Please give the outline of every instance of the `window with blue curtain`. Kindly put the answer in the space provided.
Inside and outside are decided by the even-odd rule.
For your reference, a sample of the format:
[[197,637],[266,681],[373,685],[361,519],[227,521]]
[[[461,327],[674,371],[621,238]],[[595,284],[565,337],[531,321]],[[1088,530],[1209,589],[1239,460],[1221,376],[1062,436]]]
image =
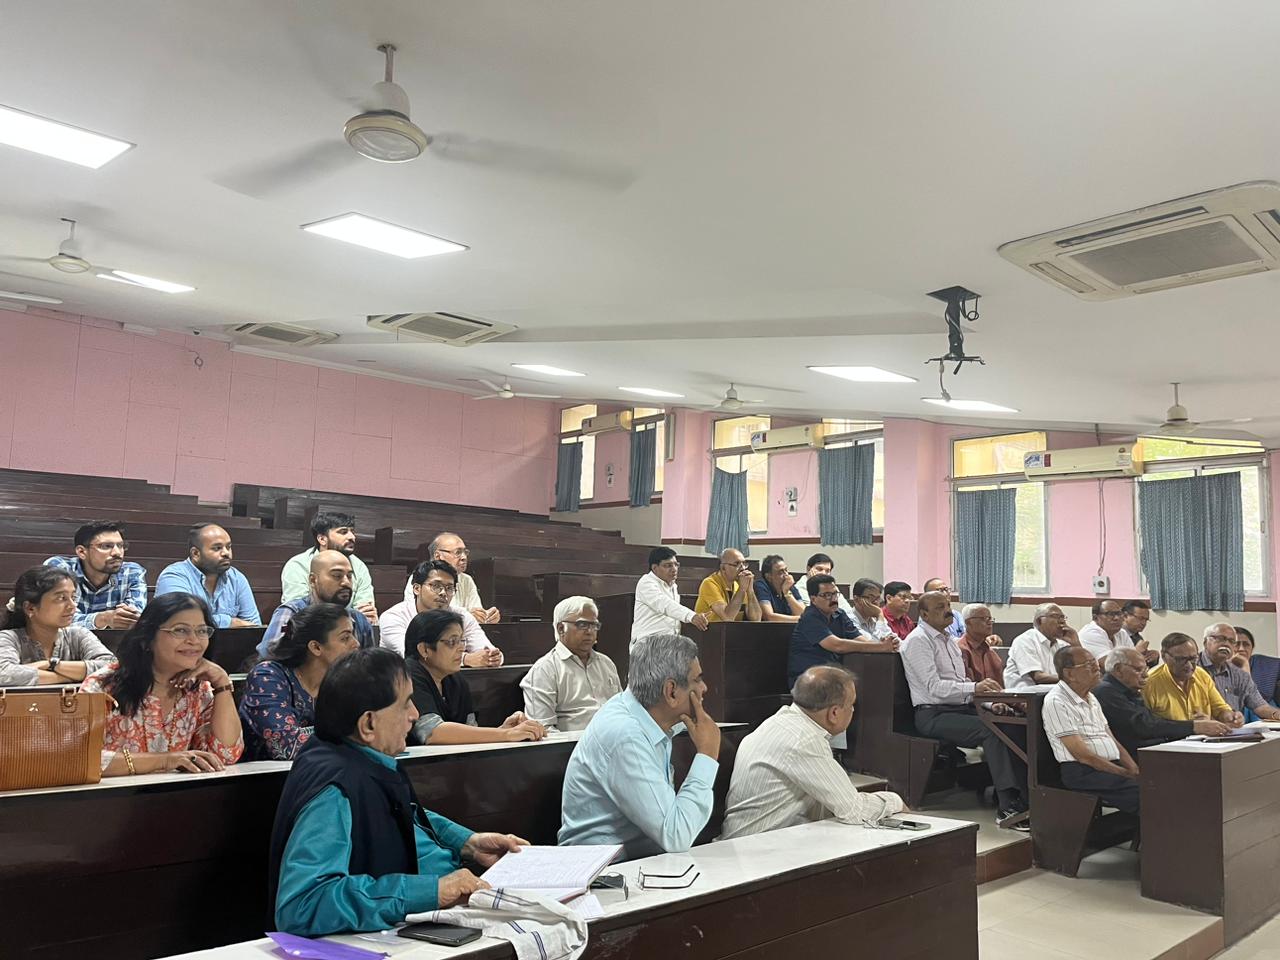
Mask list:
[[966,602],[1008,603],[1012,594],[1016,540],[1016,491],[1012,488],[959,491],[955,494],[955,515],[953,529],[956,564],[955,589]]
[[818,451],[819,481],[818,519],[820,540],[825,545],[865,545],[873,542],[872,505],[874,482],[875,445],[869,443]]
[[631,507],[648,506],[655,492],[656,482],[656,451],[657,431],[655,427],[651,426],[645,429],[633,429],[630,436],[629,494]]
[[1140,563],[1149,586],[1152,605],[1158,609],[1181,611],[1206,610],[1237,611],[1244,610],[1243,533],[1241,477],[1238,471],[1164,480],[1147,480],[1138,484],[1139,524],[1141,540]]
[[558,447],[555,493],[555,510],[561,512],[575,512],[579,510],[583,455],[583,447],[581,442],[561,443]]
[[715,556],[730,547],[740,550],[744,556],[749,555],[748,544],[749,537],[746,472],[730,473],[715,467],[713,471],[711,495],[705,544],[705,551]]

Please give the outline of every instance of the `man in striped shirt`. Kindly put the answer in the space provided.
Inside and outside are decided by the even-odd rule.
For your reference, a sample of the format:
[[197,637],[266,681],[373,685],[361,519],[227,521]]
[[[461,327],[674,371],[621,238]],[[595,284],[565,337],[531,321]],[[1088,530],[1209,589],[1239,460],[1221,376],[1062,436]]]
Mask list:
[[792,689],[793,704],[785,706],[744,739],[737,753],[726,805],[722,839],[739,837],[832,817],[844,823],[871,824],[904,809],[902,799],[892,792],[858,793],[845,771],[832,757],[830,737],[845,731],[853,716],[856,694],[853,675],[840,665],[822,665],[809,668],[797,678]]
[[1060,681],[1046,694],[1042,709],[1042,722],[1055,758],[1059,762],[1062,784],[1066,789],[1098,795],[1105,804],[1135,815],[1139,812],[1138,766],[1112,734],[1100,704],[1090,691],[1097,685],[1099,672],[1096,658],[1084,647],[1065,645],[1055,650],[1053,664]]

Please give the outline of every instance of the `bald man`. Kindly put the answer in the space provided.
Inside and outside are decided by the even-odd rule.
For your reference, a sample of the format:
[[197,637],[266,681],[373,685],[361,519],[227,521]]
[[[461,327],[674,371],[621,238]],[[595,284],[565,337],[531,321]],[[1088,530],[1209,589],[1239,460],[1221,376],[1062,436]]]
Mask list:
[[754,574],[747,566],[743,555],[738,549],[728,548],[721,552],[719,569],[701,582],[695,607],[695,613],[706,614],[708,622],[735,621],[745,619],[754,623],[762,619],[762,610],[753,588]]
[[186,560],[170,565],[163,570],[156,583],[155,596],[178,591],[204,598],[211,609],[215,626],[221,628],[235,628],[261,625],[259,611],[247,579],[232,566],[233,554],[231,538],[227,530],[212,522],[191,526],[188,537],[189,555]]
[[[283,603],[277,608],[257,649],[259,656],[265,656],[293,615],[313,603],[332,603],[348,608],[353,594],[354,575],[351,562],[347,555],[337,550],[323,550],[315,553],[310,561],[308,580],[309,590],[308,596]],[[357,608],[350,608],[346,611],[351,617],[357,638],[362,648],[378,646],[372,623]]]

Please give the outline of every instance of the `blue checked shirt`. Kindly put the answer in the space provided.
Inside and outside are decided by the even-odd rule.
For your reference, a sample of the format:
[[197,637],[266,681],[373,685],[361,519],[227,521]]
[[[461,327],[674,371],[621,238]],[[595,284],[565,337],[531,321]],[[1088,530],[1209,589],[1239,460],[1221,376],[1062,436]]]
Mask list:
[[119,572],[111,576],[101,588],[95,589],[86,578],[79,558],[57,556],[47,559],[45,564],[65,570],[71,575],[77,585],[77,611],[72,623],[92,630],[94,617],[101,612],[113,610],[121,604],[127,603],[139,611],[145,608],[147,601],[146,571],[142,566],[125,560]]

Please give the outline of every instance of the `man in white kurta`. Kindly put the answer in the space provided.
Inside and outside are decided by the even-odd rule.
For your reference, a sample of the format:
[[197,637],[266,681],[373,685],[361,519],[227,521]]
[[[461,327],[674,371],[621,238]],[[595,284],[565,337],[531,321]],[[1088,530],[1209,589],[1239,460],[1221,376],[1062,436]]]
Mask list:
[[691,623],[700,630],[706,630],[708,622],[707,614],[697,613],[681,604],[677,581],[679,562],[675,551],[668,547],[656,547],[649,554],[649,572],[640,578],[636,586],[631,635],[631,644],[644,637],[660,634],[680,634],[682,623]]
[[870,824],[905,809],[901,798],[892,792],[859,793],[850,781],[847,773],[832,756],[830,737],[845,730],[852,719],[857,694],[852,674],[839,665],[823,665],[809,668],[797,678],[792,690],[793,703],[782,708],[744,739],[737,752],[726,807],[722,840],[749,835],[831,817],[846,823]]

